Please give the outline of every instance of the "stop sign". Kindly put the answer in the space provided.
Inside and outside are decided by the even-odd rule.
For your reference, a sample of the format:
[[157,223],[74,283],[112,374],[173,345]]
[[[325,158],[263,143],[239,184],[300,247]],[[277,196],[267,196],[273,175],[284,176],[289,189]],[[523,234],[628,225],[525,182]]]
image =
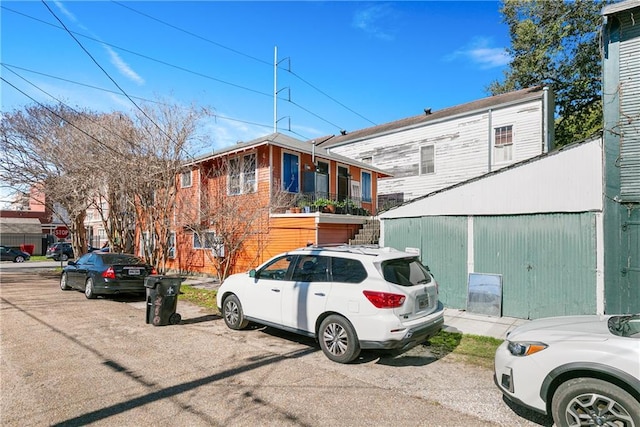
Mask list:
[[56,237],[60,239],[64,239],[68,237],[69,233],[69,231],[66,227],[62,226],[58,226],[54,231],[53,233]]

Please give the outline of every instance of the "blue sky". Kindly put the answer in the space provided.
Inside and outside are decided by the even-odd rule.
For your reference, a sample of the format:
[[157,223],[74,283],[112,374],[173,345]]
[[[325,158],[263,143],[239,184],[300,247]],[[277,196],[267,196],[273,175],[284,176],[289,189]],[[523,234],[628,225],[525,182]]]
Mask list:
[[[509,45],[508,28],[501,21],[498,1],[315,2],[123,1],[16,1],[1,1],[1,111],[14,111],[34,102],[55,103],[54,96],[72,107],[78,106],[98,111],[132,111],[135,107],[120,91],[119,86],[138,103],[160,97],[182,105],[210,106],[219,116],[207,124],[213,150],[273,132],[274,110],[273,91],[278,90],[277,115],[278,131],[303,140],[359,129],[423,113],[423,108],[441,109],[488,96],[486,88],[494,79],[501,79],[508,59],[504,49]],[[276,46],[279,65],[274,88],[274,51]],[[76,41],[62,26],[58,19],[75,35]]]

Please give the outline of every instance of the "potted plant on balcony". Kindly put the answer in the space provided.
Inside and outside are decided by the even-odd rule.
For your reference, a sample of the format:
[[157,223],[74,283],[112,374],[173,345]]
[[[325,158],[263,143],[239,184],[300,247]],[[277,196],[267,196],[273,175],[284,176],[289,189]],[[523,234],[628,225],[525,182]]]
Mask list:
[[312,205],[309,200],[305,199],[302,199],[298,204],[302,211],[302,213],[310,213]]
[[325,198],[319,198],[314,202],[314,206],[316,207],[319,212],[332,213],[336,212],[335,211],[335,202],[329,199]]

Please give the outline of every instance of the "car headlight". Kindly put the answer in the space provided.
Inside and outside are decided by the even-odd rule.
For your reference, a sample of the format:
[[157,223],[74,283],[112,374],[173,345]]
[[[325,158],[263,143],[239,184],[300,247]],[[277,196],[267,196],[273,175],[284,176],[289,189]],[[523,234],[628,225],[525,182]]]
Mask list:
[[549,347],[545,344],[540,342],[511,342],[511,340],[508,344],[508,349],[511,354],[515,356],[528,356],[543,350]]

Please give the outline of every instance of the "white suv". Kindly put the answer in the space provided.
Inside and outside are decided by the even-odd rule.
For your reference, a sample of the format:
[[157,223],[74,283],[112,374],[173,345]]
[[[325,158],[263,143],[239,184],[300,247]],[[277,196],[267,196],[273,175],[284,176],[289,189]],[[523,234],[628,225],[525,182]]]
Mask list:
[[568,316],[537,319],[514,329],[496,351],[494,380],[503,394],[510,400],[543,413],[552,415],[557,427],[578,426],[640,426],[640,314],[632,315],[594,315]]
[[348,363],[358,357],[361,349],[406,349],[425,341],[440,330],[444,322],[443,307],[438,298],[438,287],[435,280],[416,255],[387,248],[364,246],[317,247],[311,246],[278,255],[254,270],[228,277],[218,290],[217,304],[228,327],[232,329],[244,329],[250,321],[316,338],[326,356],[335,362]]

